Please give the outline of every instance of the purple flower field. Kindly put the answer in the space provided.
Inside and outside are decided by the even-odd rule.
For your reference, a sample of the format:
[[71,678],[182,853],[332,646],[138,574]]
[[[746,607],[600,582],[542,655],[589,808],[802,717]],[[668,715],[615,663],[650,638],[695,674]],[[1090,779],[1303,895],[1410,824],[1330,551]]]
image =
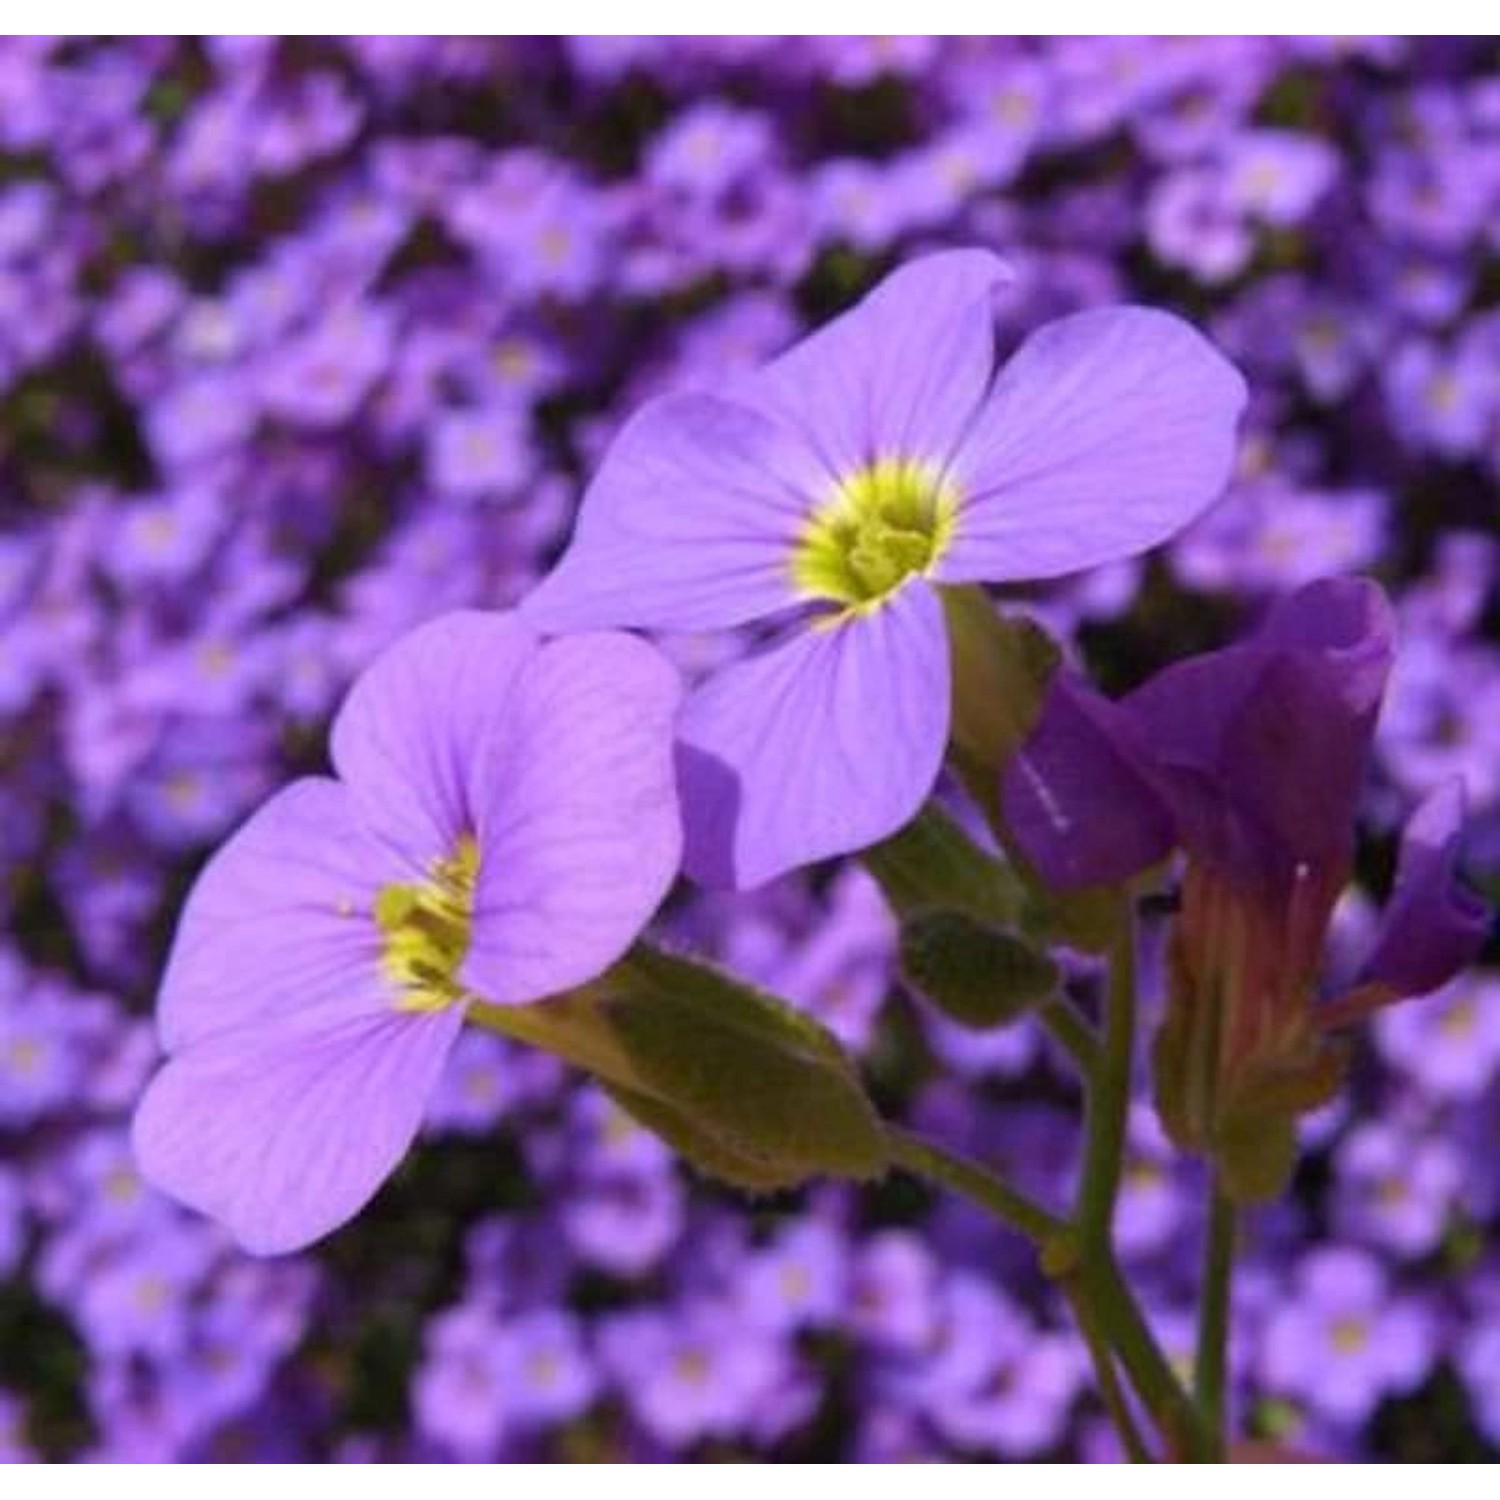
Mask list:
[[[196,39],[0,40],[0,1461],[155,1462],[1121,1462],[1078,1312],[1023,1237],[866,1149],[865,1091],[811,1093],[808,1139],[758,1093],[754,1047],[836,1037],[889,1129],[972,1161],[1058,1213],[1101,1170],[1079,1087],[1106,1068],[1120,951],[1140,984],[1105,1227],[1170,1374],[1191,1367],[1205,1271],[1235,1198],[1227,1367],[1207,1384],[1235,1439],[1355,1462],[1488,1462],[1500,1458],[1500,970],[1485,898],[1500,899],[1500,47],[1487,39]],[[749,1032],[742,1098],[670,1057],[654,1093],[599,1017],[651,1030],[650,997],[686,980],[692,958],[780,996],[827,1030]],[[890,841],[927,804],[987,870],[993,834],[1039,907],[1001,934],[963,912],[907,909],[892,891]],[[961,657],[988,587],[1016,641],[1060,643],[1024,720],[986,720]],[[1023,1005],[967,1014],[974,965],[1000,954]],[[1131,913],[1124,945],[1087,937],[1101,889]],[[706,1137],[677,1087],[707,1089]],[[631,966],[624,1000],[588,987]]]

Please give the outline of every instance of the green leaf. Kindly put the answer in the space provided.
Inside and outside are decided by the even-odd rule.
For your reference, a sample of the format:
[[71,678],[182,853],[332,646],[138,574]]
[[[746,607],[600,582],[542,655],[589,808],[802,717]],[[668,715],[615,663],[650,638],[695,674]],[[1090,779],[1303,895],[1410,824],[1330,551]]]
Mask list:
[[901,926],[900,965],[906,979],[956,1022],[974,1029],[986,1029],[1013,1021],[1055,993],[1061,975],[1052,960],[1020,938],[956,911],[938,911],[915,916]]
[[691,1120],[660,1100],[616,1085],[605,1085],[610,1095],[622,1109],[641,1125],[655,1134],[701,1173],[746,1192],[764,1194],[796,1186],[803,1180],[799,1172],[788,1173],[771,1164],[740,1153],[725,1142],[700,1128]]
[[884,1128],[847,1056],[829,1031],[790,1005],[705,964],[640,945],[599,979],[575,991],[526,1006],[470,1005],[470,1019],[491,1029],[551,1052],[598,1077],[630,1113],[702,1169],[736,1186],[762,1191],[791,1187],[823,1175],[869,1180],[888,1167]]
[[961,912],[985,922],[1009,926],[1018,918],[1025,895],[1013,869],[976,844],[951,816],[937,804],[929,802],[902,831],[864,852],[862,860],[898,916],[905,918],[936,910]]
[[783,1002],[700,963],[641,947],[603,983],[603,1013],[638,1082],[637,1091],[666,1106],[699,1135],[715,1142],[728,1160],[752,1162],[783,1186],[824,1174],[869,1180],[886,1170],[887,1156],[883,1126],[839,1044],[825,1028]]

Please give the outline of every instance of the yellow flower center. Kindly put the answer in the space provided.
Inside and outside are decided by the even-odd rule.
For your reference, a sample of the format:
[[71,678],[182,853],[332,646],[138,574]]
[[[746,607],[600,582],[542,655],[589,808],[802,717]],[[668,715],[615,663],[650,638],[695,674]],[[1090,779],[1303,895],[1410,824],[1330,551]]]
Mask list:
[[1331,1340],[1335,1351],[1344,1354],[1356,1354],[1363,1350],[1369,1341],[1370,1333],[1368,1325],[1358,1317],[1348,1316],[1336,1321],[1331,1332]]
[[399,1010],[435,1012],[461,999],[463,991],[456,974],[469,948],[474,891],[479,865],[478,845],[472,836],[464,835],[454,856],[433,861],[430,880],[417,884],[393,883],[380,889],[374,906],[375,921],[385,936],[381,963],[388,978],[400,990]]
[[832,498],[811,517],[798,543],[792,566],[794,580],[805,594],[856,609],[869,609],[893,595],[909,578],[928,574],[946,551],[952,539],[957,511],[957,494],[935,466],[921,461],[889,459],[875,462],[841,481]]

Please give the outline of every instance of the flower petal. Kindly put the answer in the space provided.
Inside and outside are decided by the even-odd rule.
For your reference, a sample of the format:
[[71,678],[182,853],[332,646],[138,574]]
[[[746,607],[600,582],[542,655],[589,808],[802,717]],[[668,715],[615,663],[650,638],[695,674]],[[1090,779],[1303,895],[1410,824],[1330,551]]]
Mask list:
[[856,306],[807,338],[752,378],[749,386],[763,404],[800,430],[820,457],[830,481],[842,479],[880,458],[903,458],[945,463],[956,450],[990,383],[995,363],[993,301],[996,291],[1012,278],[1006,263],[985,250],[965,249],[929,254],[894,271]]
[[134,1120],[132,1144],[143,1176],[162,1191],[222,1222],[244,1249],[261,1255],[292,1251],[322,1237],[357,1213],[401,1160],[416,1134],[426,1103],[463,1019],[461,1007],[439,1012],[358,1017],[320,1026],[301,1021],[208,1039],[171,1058],[147,1090]]
[[938,570],[945,581],[1000,581],[1058,576],[1143,552],[1181,529],[1219,496],[1229,478],[1246,391],[1240,374],[1195,330],[1169,313],[1122,306],[1083,312],[1051,323],[1029,337],[1001,372],[954,465],[962,499],[954,541]]
[[1458,882],[1457,867],[1466,806],[1463,784],[1455,779],[1434,791],[1411,817],[1404,833],[1395,887],[1383,917],[1365,979],[1400,997],[1424,995],[1444,984],[1477,958],[1492,926],[1492,913],[1484,900]]
[[949,723],[949,658],[941,607],[932,589],[914,581],[878,609],[804,632],[767,653],[726,668],[690,697],[680,718],[678,767],[686,835],[685,869],[694,879],[711,886],[749,889],[798,866],[867,846],[896,831],[915,814],[938,778]]
[[797,539],[824,483],[815,460],[793,431],[764,412],[714,396],[684,393],[648,403],[620,432],[585,496],[573,539],[557,567],[521,604],[524,616],[543,630],[556,631],[621,627],[686,630],[733,626],[783,610],[796,602],[791,569]]
[[424,872],[434,858],[451,857],[462,834],[473,831],[474,816],[466,798],[466,774],[483,742],[506,715],[517,674],[539,647],[539,639],[515,614],[460,611],[441,616],[404,636],[380,655],[355,683],[331,727],[331,757],[364,824]]
[[346,788],[326,778],[298,780],[272,797],[209,861],[187,899],[162,983],[157,1017],[163,1044],[169,1052],[226,1033],[272,1024],[277,1018],[300,1011],[333,1011],[343,1015],[379,1010],[389,1003],[378,976],[379,934],[371,916],[375,894],[383,881],[402,878],[401,865],[363,831]]
[[1064,671],[1054,677],[1039,721],[1021,751],[1008,762],[1002,779],[1002,803],[1006,821],[1025,854],[1051,888],[1058,890],[1120,883],[1167,856],[1175,841],[1171,815],[1153,787],[1127,722],[1117,707]]
[[1266,873],[1270,863],[1282,874],[1297,862],[1326,863],[1332,877],[1349,857],[1356,806],[1393,649],[1390,607],[1379,587],[1365,580],[1345,579],[1310,584],[1280,603],[1247,643],[1176,663],[1130,695],[1120,704],[1159,768],[1159,785],[1173,806],[1183,844],[1223,866]]
[[584,634],[547,643],[520,675],[504,725],[475,764],[469,795],[477,813],[481,856],[470,947],[460,977],[484,999],[499,1004],[533,1000],[585,982],[622,955],[648,922],[675,879],[681,856],[681,831],[673,764],[673,726],[681,696],[680,680],[663,656],[644,642],[621,634]]

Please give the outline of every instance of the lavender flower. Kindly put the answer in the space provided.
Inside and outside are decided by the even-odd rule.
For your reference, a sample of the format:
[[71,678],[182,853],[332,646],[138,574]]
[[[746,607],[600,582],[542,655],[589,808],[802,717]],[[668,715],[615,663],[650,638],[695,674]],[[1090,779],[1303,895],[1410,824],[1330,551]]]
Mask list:
[[168,1062],[143,1099],[134,1128],[143,1173],[165,1191],[222,1220],[248,1250],[287,1250],[322,1236],[357,1212],[406,1152],[474,994],[501,1006],[536,1000],[592,978],[625,950],[654,910],[675,873],[679,844],[667,740],[678,693],[673,672],[652,651],[626,638],[596,635],[543,646],[513,617],[454,614],[428,625],[394,647],[357,683],[332,729],[332,757],[340,779],[307,778],[276,794],[215,857],[190,897],[163,984],[159,1020]]
[[545,628],[576,629],[612,624],[685,631],[794,619],[787,640],[717,674],[687,700],[679,726],[688,872],[708,884],[753,887],[795,866],[873,843],[907,822],[933,787],[948,733],[948,657],[937,585],[1058,576],[1147,549],[1187,523],[1216,496],[1227,475],[1244,388],[1237,374],[1193,331],[1168,315],[1140,308],[1100,309],[1038,332],[995,374],[992,303],[1007,271],[982,251],[955,251],[920,260],[893,275],[854,310],[723,395],[670,395],[644,408],[617,439],[587,495],[571,549],[524,607]]

